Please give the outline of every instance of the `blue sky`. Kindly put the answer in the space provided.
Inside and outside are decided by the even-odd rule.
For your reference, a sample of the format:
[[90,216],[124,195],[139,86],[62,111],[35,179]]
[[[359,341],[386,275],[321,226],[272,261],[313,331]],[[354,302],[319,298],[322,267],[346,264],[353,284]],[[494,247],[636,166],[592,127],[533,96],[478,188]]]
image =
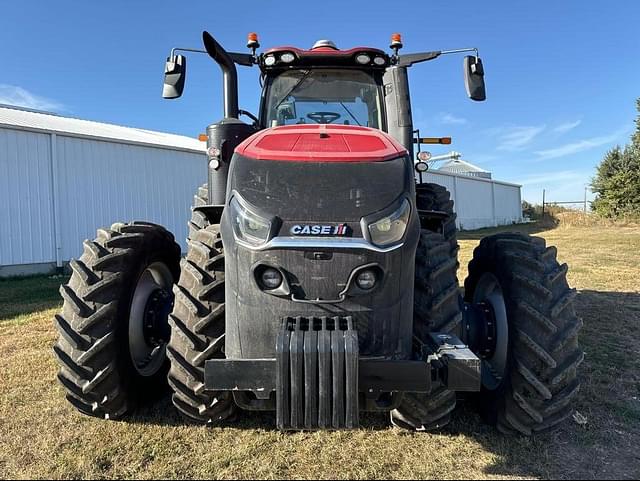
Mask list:
[[[626,142],[634,127],[635,101],[639,94],[638,26],[640,22],[640,1],[589,2],[582,0],[518,2],[504,0],[488,2],[454,1],[393,2],[329,0],[311,3],[295,1],[264,2],[253,1],[131,2],[25,1],[4,3],[0,17],[0,50],[4,65],[0,79],[0,103],[16,103],[87,119],[195,136],[222,115],[220,75],[217,66],[204,56],[190,56],[186,91],[182,100],[164,101],[160,97],[164,59],[172,46],[201,46],[201,31],[207,29],[229,50],[244,51],[247,32],[258,31],[263,47],[287,44],[308,47],[319,38],[332,38],[342,49],[363,44],[386,49],[391,32],[403,32],[405,52],[477,46],[485,63],[488,101],[478,104],[466,98],[462,78],[462,57],[452,56],[412,67],[411,84],[415,123],[423,135],[451,135],[454,140],[452,148],[464,154],[464,158],[493,172],[495,178],[524,184],[523,198],[540,202],[543,187],[551,200],[580,200],[598,162],[609,148]],[[257,69],[240,68],[240,107],[256,112],[259,91]],[[434,155],[448,151],[443,148],[432,148]]]

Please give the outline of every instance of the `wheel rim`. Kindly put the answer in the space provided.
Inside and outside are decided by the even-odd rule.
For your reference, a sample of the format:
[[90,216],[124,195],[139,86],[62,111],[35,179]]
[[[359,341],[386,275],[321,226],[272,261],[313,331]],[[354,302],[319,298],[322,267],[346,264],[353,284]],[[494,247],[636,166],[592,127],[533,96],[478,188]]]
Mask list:
[[139,278],[132,298],[129,321],[129,350],[134,367],[139,374],[144,377],[150,377],[157,373],[162,367],[166,358],[166,345],[169,340],[168,316],[173,306],[173,296],[172,292],[173,276],[169,268],[163,262],[157,262],[147,266]]
[[507,369],[508,349],[509,332],[507,315],[503,292],[498,279],[491,273],[484,273],[481,277],[474,291],[473,303],[477,305],[481,304],[490,306],[492,313],[493,322],[495,322],[495,347],[491,355],[483,357],[481,366],[482,386],[489,390],[496,390],[501,384]]

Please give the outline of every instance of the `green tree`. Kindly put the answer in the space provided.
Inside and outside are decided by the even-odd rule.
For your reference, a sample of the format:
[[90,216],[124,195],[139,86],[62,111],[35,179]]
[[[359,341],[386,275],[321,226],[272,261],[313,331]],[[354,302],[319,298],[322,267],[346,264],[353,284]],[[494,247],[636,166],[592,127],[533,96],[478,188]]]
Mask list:
[[535,214],[535,209],[533,205],[524,199],[522,202],[522,213],[524,217],[527,217],[531,219],[534,218]]
[[597,195],[592,205],[593,210],[600,215],[615,218],[623,216],[640,216],[640,98],[636,103],[639,114],[635,121],[636,125],[636,130],[631,139],[631,143],[622,148],[618,146],[608,152],[597,168],[596,175],[592,180],[592,189]]

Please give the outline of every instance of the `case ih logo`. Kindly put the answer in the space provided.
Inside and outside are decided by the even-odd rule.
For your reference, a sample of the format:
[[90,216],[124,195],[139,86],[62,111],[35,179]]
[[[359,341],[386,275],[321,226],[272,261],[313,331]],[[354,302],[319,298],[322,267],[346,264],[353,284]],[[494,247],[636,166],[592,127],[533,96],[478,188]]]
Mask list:
[[290,230],[291,234],[296,235],[323,236],[346,236],[350,228],[345,223],[335,225],[293,225]]

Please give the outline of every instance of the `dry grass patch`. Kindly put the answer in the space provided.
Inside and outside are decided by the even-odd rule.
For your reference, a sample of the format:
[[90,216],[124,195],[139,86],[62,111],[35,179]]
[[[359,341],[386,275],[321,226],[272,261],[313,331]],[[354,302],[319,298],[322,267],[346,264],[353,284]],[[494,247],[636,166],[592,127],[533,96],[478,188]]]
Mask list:
[[[295,478],[508,478],[639,478],[640,460],[636,447],[640,434],[640,227],[593,228],[565,227],[542,231],[535,225],[513,227],[545,237],[549,243],[558,245],[560,260],[570,264],[569,282],[579,289],[578,310],[586,323],[581,340],[587,356],[582,368],[583,388],[575,409],[586,418],[585,426],[571,420],[558,431],[532,438],[505,438],[480,422],[476,414],[462,403],[451,426],[439,434],[412,434],[390,428],[384,416],[368,416],[363,419],[363,428],[357,431],[283,434],[274,430],[274,415],[246,414],[234,425],[209,429],[185,423],[173,410],[168,397],[123,422],[107,422],[80,416],[66,402],[55,380],[56,366],[50,351],[56,336],[51,319],[59,304],[57,289],[60,279],[37,278],[0,282],[0,478],[29,478],[121,478]],[[461,279],[466,275],[466,265],[479,238],[492,230],[461,234]]]

